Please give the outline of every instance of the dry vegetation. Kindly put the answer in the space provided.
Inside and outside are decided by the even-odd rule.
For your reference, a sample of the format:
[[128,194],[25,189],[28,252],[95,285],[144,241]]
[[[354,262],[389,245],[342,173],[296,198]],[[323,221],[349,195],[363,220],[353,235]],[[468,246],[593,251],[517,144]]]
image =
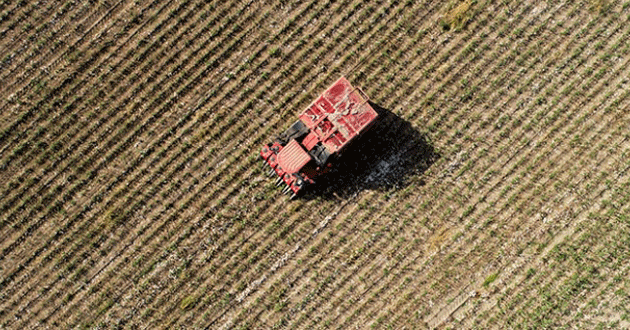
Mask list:
[[[177,328],[495,328],[630,328],[630,23],[629,1],[353,1],[239,1],[163,0],[109,1],[4,0],[0,4],[0,241],[0,328],[71,327]],[[375,156],[374,166],[310,197],[290,203],[263,174],[256,156],[261,145],[287,126],[310,101],[343,73],[389,113],[390,120],[374,128],[395,148]],[[405,176],[399,183],[374,185],[373,180],[390,180],[392,175]],[[397,141],[393,125],[400,126],[405,142]]]
[[[456,31],[458,31],[465,27],[472,18],[473,14],[474,14],[473,2],[472,0],[467,0],[465,1],[459,1],[451,3],[450,7],[441,19],[440,22],[444,30],[449,30],[453,29]],[[475,2],[474,7],[484,7],[483,5],[479,5]]]

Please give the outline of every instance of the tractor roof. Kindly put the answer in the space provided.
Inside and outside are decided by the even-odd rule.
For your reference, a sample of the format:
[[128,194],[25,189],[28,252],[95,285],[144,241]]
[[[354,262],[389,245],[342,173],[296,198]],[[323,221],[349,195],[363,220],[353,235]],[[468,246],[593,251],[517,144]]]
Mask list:
[[312,131],[316,134],[318,138],[331,154],[340,151],[356,136],[358,135],[375,120],[378,115],[368,102],[368,97],[358,88],[354,88],[345,77],[341,77],[311,104],[299,117],[302,122]]

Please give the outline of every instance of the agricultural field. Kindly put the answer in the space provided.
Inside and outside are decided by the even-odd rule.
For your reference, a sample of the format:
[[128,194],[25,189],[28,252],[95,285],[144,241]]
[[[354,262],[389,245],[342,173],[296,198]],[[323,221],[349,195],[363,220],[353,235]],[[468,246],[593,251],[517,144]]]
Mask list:
[[[479,0],[418,1],[406,0],[259,1],[151,0],[1,0],[0,11],[0,329],[54,328],[382,329],[630,328],[630,0],[545,1]],[[338,173],[302,198],[291,202],[265,173],[257,156],[262,145],[284,130],[309,103],[342,75],[364,90],[382,114],[380,122],[349,151]]]

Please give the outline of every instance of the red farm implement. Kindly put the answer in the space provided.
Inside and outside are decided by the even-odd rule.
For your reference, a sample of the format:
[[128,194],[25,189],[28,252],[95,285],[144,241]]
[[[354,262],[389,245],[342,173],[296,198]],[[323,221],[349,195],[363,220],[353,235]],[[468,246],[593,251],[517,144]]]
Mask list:
[[292,199],[304,191],[305,187],[315,183],[316,179],[331,170],[336,162],[348,145],[372,126],[378,117],[377,113],[368,102],[368,98],[361,89],[353,87],[345,77],[342,77],[325,91],[299,115],[299,119],[273,141],[263,147],[260,154],[270,176],[277,174],[277,185],[284,185],[283,192],[287,194],[292,193]]

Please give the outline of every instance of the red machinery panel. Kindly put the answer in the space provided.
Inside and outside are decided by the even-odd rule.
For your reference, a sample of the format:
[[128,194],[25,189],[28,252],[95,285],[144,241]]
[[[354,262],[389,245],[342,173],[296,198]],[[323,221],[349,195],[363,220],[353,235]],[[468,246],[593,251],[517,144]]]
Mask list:
[[306,109],[299,117],[300,119],[309,129],[317,134],[318,138],[331,154],[341,151],[353,138],[361,133],[375,120],[378,115],[368,102],[368,97],[358,88],[354,88],[346,78],[342,77],[331,86]]
[[281,171],[285,173],[292,174],[296,173],[305,165],[311,160],[310,156],[307,153],[300,145],[296,140],[292,140],[277,154],[277,161]]

